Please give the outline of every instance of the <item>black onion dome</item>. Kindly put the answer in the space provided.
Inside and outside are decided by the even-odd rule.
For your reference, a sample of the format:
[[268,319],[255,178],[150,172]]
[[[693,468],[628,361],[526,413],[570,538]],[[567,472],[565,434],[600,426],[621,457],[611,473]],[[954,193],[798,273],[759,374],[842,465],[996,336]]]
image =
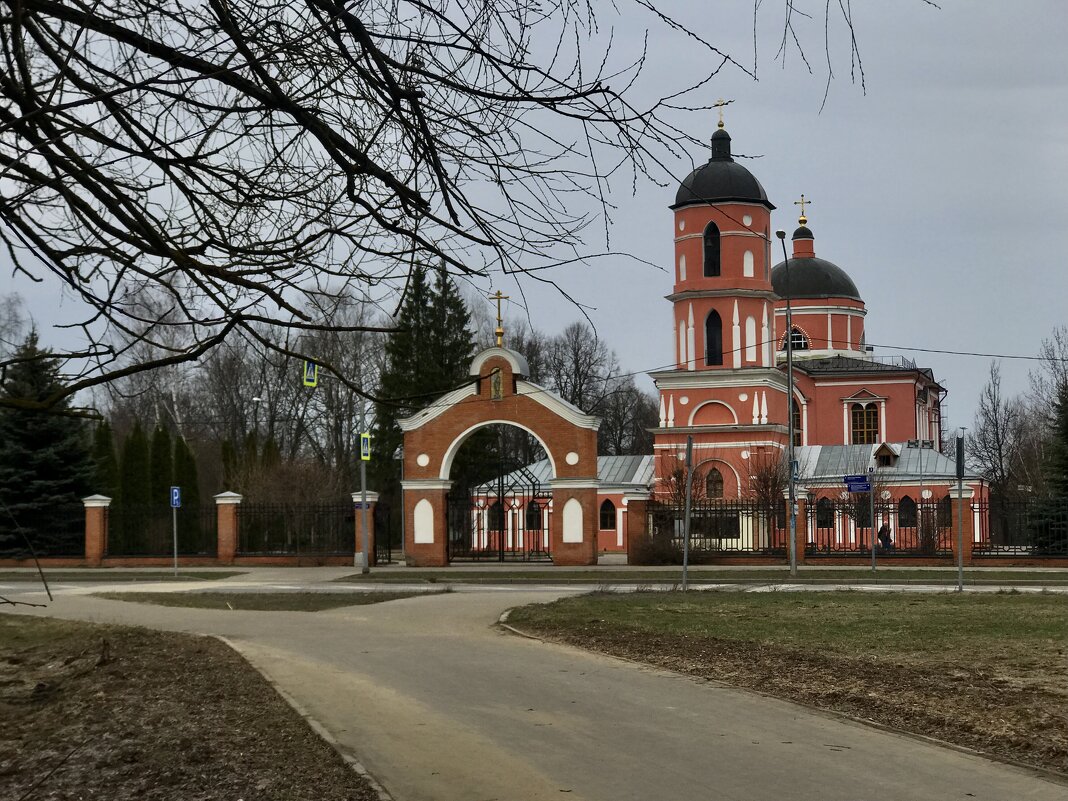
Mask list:
[[807,226],[803,225],[795,230],[791,238],[793,240],[805,239],[810,240],[814,239],[813,233]]
[[711,202],[752,202],[762,204],[770,210],[775,208],[768,200],[765,190],[757,179],[745,167],[733,161],[730,148],[731,138],[723,128],[716,130],[712,138],[712,156],[707,163],[691,172],[681,183],[672,209]]
[[862,299],[854,282],[840,267],[824,259],[816,257],[802,257],[789,259],[789,282],[787,282],[786,267],[785,262],[780,263],[773,268],[771,275],[772,290],[781,298],[848,298],[861,301]]

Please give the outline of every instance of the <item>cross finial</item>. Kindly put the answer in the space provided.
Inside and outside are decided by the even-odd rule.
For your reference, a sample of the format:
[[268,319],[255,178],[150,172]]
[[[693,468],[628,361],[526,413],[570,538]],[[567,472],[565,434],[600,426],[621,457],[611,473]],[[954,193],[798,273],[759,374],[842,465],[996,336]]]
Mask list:
[[502,294],[499,289],[495,294],[489,296],[490,300],[496,301],[497,307],[497,327],[495,331],[496,339],[496,343],[498,347],[503,347],[503,334],[504,336],[503,321],[501,311],[501,302],[510,298]]
[[803,226],[807,224],[807,217],[805,214],[805,206],[810,205],[812,201],[806,199],[804,194],[802,193],[799,201],[794,201],[794,205],[799,205],[801,209],[801,213],[799,217],[799,224]]
[[719,118],[717,127],[720,129],[724,129],[724,121],[723,110],[727,103],[722,97],[713,106],[718,109]]

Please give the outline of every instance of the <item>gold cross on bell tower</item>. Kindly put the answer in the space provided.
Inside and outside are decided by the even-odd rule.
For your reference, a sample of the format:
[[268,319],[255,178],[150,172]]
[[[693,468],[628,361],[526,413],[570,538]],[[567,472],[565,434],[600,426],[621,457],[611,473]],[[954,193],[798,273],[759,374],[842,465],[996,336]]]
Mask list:
[[801,213],[799,217],[799,224],[803,226],[807,225],[807,217],[805,214],[805,205],[811,205],[812,201],[806,199],[804,194],[802,193],[799,201],[794,201],[794,205],[800,205]]
[[503,334],[504,336],[503,321],[501,311],[501,302],[510,298],[502,294],[499,289],[495,294],[489,296],[489,300],[496,301],[497,307],[497,327],[495,331],[497,347],[503,347]]
[[724,129],[724,121],[723,110],[727,103],[723,98],[721,98],[712,106],[718,109],[718,115],[719,115],[717,128]]

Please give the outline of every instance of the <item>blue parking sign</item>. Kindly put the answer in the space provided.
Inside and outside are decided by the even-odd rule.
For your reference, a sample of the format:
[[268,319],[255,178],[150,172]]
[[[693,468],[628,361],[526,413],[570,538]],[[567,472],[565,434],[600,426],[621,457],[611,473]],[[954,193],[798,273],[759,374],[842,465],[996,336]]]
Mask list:
[[172,486],[170,489],[170,504],[172,508],[181,508],[181,488],[177,486]]

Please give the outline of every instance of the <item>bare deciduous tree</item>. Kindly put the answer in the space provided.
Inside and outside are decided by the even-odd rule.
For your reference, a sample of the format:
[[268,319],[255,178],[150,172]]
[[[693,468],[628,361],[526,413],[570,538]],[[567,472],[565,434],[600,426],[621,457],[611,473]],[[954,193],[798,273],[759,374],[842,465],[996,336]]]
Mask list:
[[[284,327],[297,334],[345,327],[313,318],[314,298],[350,290],[361,299],[395,303],[417,261],[443,263],[454,275],[520,274],[548,282],[544,269],[588,257],[587,230],[599,218],[607,234],[610,181],[632,186],[639,175],[667,176],[664,158],[680,156],[688,139],[663,118],[727,65],[750,75],[752,71],[643,0],[626,9],[709,54],[707,73],[639,108],[629,99],[650,47],[621,51],[600,15],[621,13],[615,6],[561,2],[535,3],[300,0],[8,0],[0,22],[0,240],[17,271],[67,292],[84,305],[80,345],[65,351],[67,380],[52,398],[10,404],[39,406],[135,372],[198,359],[237,330],[268,348],[284,347],[290,336],[263,336],[264,328]],[[785,4],[783,46],[801,46],[791,4]],[[147,316],[137,300],[146,289],[163,302],[163,315]],[[128,335],[150,344],[136,359],[113,344]],[[852,17],[844,5],[840,13],[851,32]]]

